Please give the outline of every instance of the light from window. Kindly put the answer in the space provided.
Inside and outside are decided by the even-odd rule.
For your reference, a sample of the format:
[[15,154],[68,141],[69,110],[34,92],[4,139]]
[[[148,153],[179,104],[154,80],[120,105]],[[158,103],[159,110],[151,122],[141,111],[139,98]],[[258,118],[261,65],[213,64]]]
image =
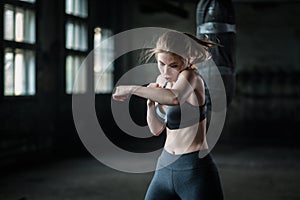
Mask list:
[[66,48],[69,49],[85,51],[89,48],[88,47],[87,40],[88,40],[87,35],[87,26],[81,23],[70,21],[69,20],[66,24]]
[[[85,93],[87,89],[87,73],[86,68],[79,69],[85,57],[79,56],[68,55],[66,59],[66,93],[68,94],[72,94],[72,93],[76,94]],[[73,87],[76,79],[77,79],[77,82],[76,87]]]
[[87,0],[65,0],[65,12],[68,14],[81,17],[84,18],[88,16],[88,13]]
[[13,7],[9,5],[5,5],[4,8],[4,39],[9,40],[13,40],[14,38],[14,12]]
[[103,29],[98,27],[94,29],[94,77],[95,93],[108,93],[112,92],[113,86],[113,74],[114,68],[113,64],[108,62],[113,60],[114,52],[114,45],[113,40],[107,40],[111,42],[106,42],[101,44],[101,42],[111,36],[112,36],[112,31],[108,29]]
[[15,7],[6,4],[4,7],[4,39],[18,42],[35,43],[35,14],[32,10],[24,9],[19,7]]
[[4,80],[4,95],[7,96],[31,95],[35,95],[35,56],[33,51],[18,49],[14,51],[8,48],[5,51]]
[[35,0],[19,0],[22,1],[31,3],[35,3]]
[[4,94],[7,95],[13,95],[14,93],[14,56],[12,52],[6,52],[5,55],[4,73],[4,77],[5,89]]
[[15,33],[15,41],[20,42],[24,41],[24,14],[23,9],[18,9],[17,8],[15,17],[16,19],[15,24],[15,28],[16,32]]

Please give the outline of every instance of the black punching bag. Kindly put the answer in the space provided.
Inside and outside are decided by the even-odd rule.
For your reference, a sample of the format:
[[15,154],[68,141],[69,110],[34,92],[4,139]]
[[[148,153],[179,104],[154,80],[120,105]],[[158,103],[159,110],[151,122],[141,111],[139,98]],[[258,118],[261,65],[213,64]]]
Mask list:
[[[220,72],[222,79],[224,83],[226,94],[227,105],[229,105],[232,100],[234,94],[235,86],[235,40],[236,34],[234,9],[231,0],[200,0],[197,6],[197,38],[203,39],[205,34],[208,35],[209,39],[222,45],[222,47],[220,46],[212,47],[210,50],[212,57]],[[208,102],[209,104],[209,97]]]

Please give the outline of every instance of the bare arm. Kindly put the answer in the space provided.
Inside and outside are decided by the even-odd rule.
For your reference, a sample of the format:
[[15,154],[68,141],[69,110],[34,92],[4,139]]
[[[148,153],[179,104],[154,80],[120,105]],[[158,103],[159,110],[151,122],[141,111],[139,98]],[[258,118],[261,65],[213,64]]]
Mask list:
[[154,134],[156,136],[160,135],[162,133],[166,126],[165,123],[162,122],[157,118],[155,108],[155,104],[150,101],[152,100],[148,100],[147,103],[147,122],[150,130],[152,134]]
[[129,97],[129,95],[136,95],[164,105],[177,105],[186,100],[194,90],[196,84],[194,72],[189,70],[184,70],[186,71],[181,72],[177,80],[171,89],[163,88],[157,88],[147,87],[132,85],[122,86],[118,86],[115,93],[113,95],[114,100],[123,101]]
[[[162,121],[158,119],[156,112],[156,103],[153,101],[149,99],[147,101],[147,123],[152,134],[156,136],[160,135],[162,133],[166,126]],[[157,88],[161,87],[159,83],[160,81],[160,77],[158,77],[156,83],[151,83],[146,87]]]

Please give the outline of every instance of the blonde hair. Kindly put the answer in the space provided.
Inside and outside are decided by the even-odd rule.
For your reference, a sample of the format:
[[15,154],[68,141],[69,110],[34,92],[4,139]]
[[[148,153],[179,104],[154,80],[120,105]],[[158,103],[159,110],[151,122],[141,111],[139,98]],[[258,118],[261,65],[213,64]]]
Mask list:
[[207,35],[205,39],[199,39],[192,35],[188,33],[182,33],[175,31],[168,31],[161,35],[158,39],[156,43],[156,47],[146,52],[146,60],[148,61],[154,56],[156,57],[158,53],[169,53],[179,57],[183,62],[186,67],[191,68],[196,68],[195,64],[202,62],[211,58],[211,54],[209,52],[209,47],[220,45],[209,40]]

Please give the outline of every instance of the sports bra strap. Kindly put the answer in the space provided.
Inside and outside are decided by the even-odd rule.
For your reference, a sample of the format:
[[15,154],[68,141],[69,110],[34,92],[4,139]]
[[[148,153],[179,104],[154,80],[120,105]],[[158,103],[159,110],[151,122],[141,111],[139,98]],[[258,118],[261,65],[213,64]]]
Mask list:
[[164,83],[163,88],[167,88],[166,87],[168,83],[169,82],[165,82],[165,85]]

